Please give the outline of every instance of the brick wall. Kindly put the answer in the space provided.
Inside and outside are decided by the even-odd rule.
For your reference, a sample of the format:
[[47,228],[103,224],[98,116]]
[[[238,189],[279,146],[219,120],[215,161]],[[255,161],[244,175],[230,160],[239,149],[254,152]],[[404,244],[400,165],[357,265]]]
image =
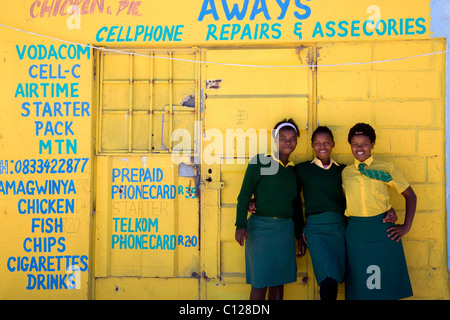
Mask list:
[[[377,141],[373,152],[378,158],[391,161],[399,167],[410,182],[418,197],[418,205],[412,229],[405,237],[403,242],[414,293],[413,299],[449,299],[449,290],[446,243],[445,157],[445,56],[440,54],[390,62],[332,67],[319,67],[317,77],[318,99],[317,118],[320,125],[328,125],[335,134],[336,145],[334,152],[336,160],[350,164],[353,160],[347,138],[348,129],[357,122],[367,122],[375,128],[377,135]],[[318,62],[322,65],[343,63],[387,60],[445,50],[445,40],[441,39],[427,40],[320,44]],[[398,214],[400,223],[404,218],[404,198],[392,190],[391,195],[392,203]]]

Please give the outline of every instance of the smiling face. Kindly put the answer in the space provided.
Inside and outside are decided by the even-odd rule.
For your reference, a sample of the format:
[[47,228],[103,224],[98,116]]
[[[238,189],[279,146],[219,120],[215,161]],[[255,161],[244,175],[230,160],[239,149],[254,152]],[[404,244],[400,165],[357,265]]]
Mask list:
[[321,160],[322,164],[327,165],[330,163],[330,159],[332,150],[333,147],[334,149],[335,143],[331,137],[328,133],[322,133],[324,132],[320,133],[316,133],[314,137],[312,143],[312,147],[315,153],[317,158]]
[[372,142],[371,141],[369,137],[364,135],[354,135],[351,139],[351,144],[350,142],[352,152],[354,156],[358,161],[363,162],[368,159],[371,155],[371,151],[374,147],[374,143]]
[[280,157],[285,156],[289,157],[289,156],[295,149],[297,145],[297,136],[295,130],[288,128],[284,129],[284,128],[279,131],[278,149]]

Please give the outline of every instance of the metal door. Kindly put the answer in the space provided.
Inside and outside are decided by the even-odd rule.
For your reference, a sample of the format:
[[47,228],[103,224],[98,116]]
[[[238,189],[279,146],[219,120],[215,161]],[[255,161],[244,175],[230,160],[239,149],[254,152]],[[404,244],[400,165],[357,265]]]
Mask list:
[[[194,62],[200,57],[196,49],[151,51],[140,50],[129,51],[124,54],[116,51],[100,51],[96,55],[97,98],[98,112],[97,117],[95,227],[94,256],[95,298],[102,299],[199,299],[199,214],[198,169],[193,160],[196,148],[194,124],[198,116],[199,64]],[[176,142],[171,136],[178,128],[189,135],[184,142],[184,152],[178,155]]]
[[[309,123],[314,123],[314,70],[305,66],[314,62],[314,47],[301,47],[213,50],[206,51],[206,65],[202,73],[205,77],[203,82],[205,86],[203,124],[203,146],[201,208],[201,229],[202,249],[201,258],[203,274],[201,285],[201,296],[208,299],[249,299],[250,286],[245,283],[245,272],[244,249],[234,240],[237,198],[248,161],[255,154],[270,151],[270,131],[277,122],[284,118],[294,118],[300,128],[300,138],[293,156],[296,163],[311,158]],[[315,298],[315,283],[309,256],[297,260],[298,270],[298,282],[285,286],[285,299],[302,299]],[[281,67],[283,65],[293,65],[298,67]],[[262,67],[277,64],[279,67]]]
[[[309,125],[315,121],[315,102],[314,69],[305,66],[314,62],[315,47],[204,50],[130,51],[126,54],[105,51],[97,54],[96,69],[98,100],[96,155],[96,198],[94,263],[95,295],[96,299],[247,299],[250,288],[245,282],[244,251],[234,240],[234,226],[236,199],[249,158],[256,152],[271,151],[270,130],[279,119],[292,117],[299,125],[301,133],[298,146],[293,155],[296,163],[311,157]],[[309,257],[298,260],[298,281],[285,287],[285,299],[306,299],[315,297],[315,283]],[[187,132],[189,138],[180,143],[174,140],[174,134],[178,128]],[[246,64],[280,65],[274,68],[242,66]],[[235,63],[241,66],[222,65],[221,61]],[[292,68],[281,65],[294,65],[299,67]],[[183,152],[178,152],[181,144]]]

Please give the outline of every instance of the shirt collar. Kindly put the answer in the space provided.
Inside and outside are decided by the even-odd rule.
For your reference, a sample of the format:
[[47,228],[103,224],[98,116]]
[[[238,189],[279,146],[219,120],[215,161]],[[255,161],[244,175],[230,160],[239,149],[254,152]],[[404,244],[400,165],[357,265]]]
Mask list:
[[331,158],[330,159],[330,165],[329,165],[325,168],[323,165],[322,161],[317,157],[316,157],[310,162],[312,163],[326,170],[327,170],[334,164],[338,166],[340,165],[337,162]]
[[355,163],[354,161],[356,167],[358,167],[360,163],[364,163],[368,166],[370,166],[374,160],[373,156],[371,155],[370,157],[363,162],[358,161],[360,160],[355,159]]
[[273,152],[270,153],[272,154],[267,154],[267,153],[263,156],[267,156],[266,157],[268,156],[272,157],[274,160],[279,162],[283,167],[294,166],[295,166],[295,165],[291,159],[292,158],[287,159],[290,161],[285,165],[275,156]]

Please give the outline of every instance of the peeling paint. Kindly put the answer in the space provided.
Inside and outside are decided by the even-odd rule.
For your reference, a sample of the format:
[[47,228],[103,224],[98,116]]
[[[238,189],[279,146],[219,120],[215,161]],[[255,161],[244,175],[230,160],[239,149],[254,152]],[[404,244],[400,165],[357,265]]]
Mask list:
[[195,95],[193,94],[188,96],[187,96],[182,100],[181,105],[183,106],[190,107],[194,108],[195,106]]
[[300,45],[300,46],[296,48],[296,54],[297,54],[299,59],[301,63],[302,65],[303,63],[303,59],[302,61],[301,52],[306,48],[302,45]]
[[195,177],[196,175],[193,165],[187,164],[182,162],[182,163],[179,164],[179,176],[182,177]]
[[219,89],[221,88],[220,85],[222,82],[222,80],[220,79],[216,79],[214,80],[207,80],[206,83],[206,88],[209,89]]

